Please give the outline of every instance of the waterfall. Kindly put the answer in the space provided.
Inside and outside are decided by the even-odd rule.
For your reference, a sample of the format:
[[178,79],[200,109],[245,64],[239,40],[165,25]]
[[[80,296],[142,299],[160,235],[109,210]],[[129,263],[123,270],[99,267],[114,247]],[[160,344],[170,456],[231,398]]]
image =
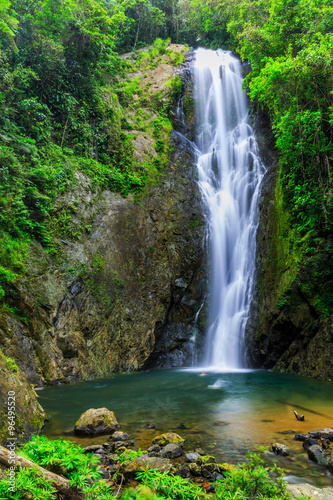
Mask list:
[[197,146],[199,150],[198,167],[199,185],[207,210],[207,216],[211,269],[211,300],[206,350],[206,365],[224,370],[234,370],[244,367],[244,334],[252,296],[255,272],[256,231],[258,224],[258,199],[264,168],[258,155],[258,149],[253,131],[248,122],[248,114],[246,96],[242,91],[242,80],[240,62],[228,52],[197,49],[194,73],[195,97],[197,108]]

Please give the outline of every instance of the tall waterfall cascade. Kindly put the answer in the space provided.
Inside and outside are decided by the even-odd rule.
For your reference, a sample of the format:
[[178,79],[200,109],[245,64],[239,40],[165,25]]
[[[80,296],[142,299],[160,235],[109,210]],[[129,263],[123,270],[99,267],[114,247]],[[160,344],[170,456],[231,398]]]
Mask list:
[[258,201],[261,181],[265,170],[258,155],[258,148],[254,133],[248,122],[248,113],[246,96],[242,89],[241,63],[228,52],[197,49],[194,73],[195,99],[197,108],[197,134],[196,143],[199,150],[198,167],[199,185],[207,210],[207,216],[211,269],[211,293],[205,365],[217,370],[237,370],[245,367],[244,344],[244,334],[253,292],[255,275],[256,232],[258,224]]

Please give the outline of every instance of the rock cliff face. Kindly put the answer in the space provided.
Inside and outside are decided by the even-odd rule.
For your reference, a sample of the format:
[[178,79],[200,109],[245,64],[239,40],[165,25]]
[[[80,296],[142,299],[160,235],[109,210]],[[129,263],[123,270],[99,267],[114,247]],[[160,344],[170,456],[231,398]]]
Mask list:
[[[0,440],[6,444],[8,440],[13,442],[13,439],[18,439],[18,442],[42,427],[47,417],[44,411],[36,399],[36,393],[33,387],[28,383],[25,375],[22,371],[16,364],[13,359],[5,357],[0,350],[0,378],[1,382],[0,387]],[[8,418],[11,414],[14,417]],[[11,409],[12,413],[8,413]]]
[[257,119],[256,130],[259,137],[264,161],[268,168],[263,184],[260,205],[260,224],[257,235],[257,287],[252,306],[250,319],[247,326],[246,340],[248,348],[248,363],[253,366],[306,375],[328,380],[333,379],[333,316],[328,313],[333,310],[329,305],[330,295],[333,285],[332,271],[333,267],[332,240],[330,236],[317,242],[315,246],[308,246],[306,238],[298,244],[283,201],[283,193],[281,187],[278,159],[268,121],[262,116]]
[[[148,366],[178,366],[191,363],[194,346],[200,344],[204,322],[204,302],[206,282],[206,256],[203,244],[205,231],[200,194],[196,182],[196,166],[191,142],[177,131],[172,131],[170,139],[171,153],[169,166],[164,169],[158,184],[146,190],[145,195],[124,197],[108,191],[100,193],[94,188],[89,178],[77,172],[77,185],[58,200],[59,206],[75,207],[72,222],[78,221],[89,229],[76,240],[61,240],[62,254],[60,259],[53,260],[37,242],[31,242],[26,263],[27,275],[13,285],[10,294],[12,308],[22,311],[20,317],[9,310],[3,310],[0,317],[0,347],[5,355],[14,358],[23,377],[33,384],[62,382],[76,379],[93,377],[113,372],[138,370]],[[184,64],[184,70],[189,78],[188,65]]]

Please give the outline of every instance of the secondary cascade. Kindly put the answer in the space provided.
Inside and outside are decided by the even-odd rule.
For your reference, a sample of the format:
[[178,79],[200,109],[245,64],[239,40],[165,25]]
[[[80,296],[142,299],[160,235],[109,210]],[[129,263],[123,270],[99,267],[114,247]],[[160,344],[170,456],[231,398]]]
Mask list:
[[264,168],[258,155],[258,148],[253,131],[248,122],[248,113],[246,96],[242,89],[241,63],[228,52],[197,49],[194,76],[198,125],[196,143],[200,152],[198,162],[199,184],[207,210],[208,231],[211,260],[211,294],[210,315],[206,349],[206,365],[222,370],[235,370],[245,366],[244,346],[244,334],[253,292],[255,272],[256,232],[258,224],[258,200]]

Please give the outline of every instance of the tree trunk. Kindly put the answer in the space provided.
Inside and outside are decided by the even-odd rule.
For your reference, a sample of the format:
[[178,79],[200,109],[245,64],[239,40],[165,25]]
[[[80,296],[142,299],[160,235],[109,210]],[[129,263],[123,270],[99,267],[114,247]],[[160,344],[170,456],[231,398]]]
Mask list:
[[[63,495],[70,500],[82,500],[82,496],[78,492],[77,490],[69,485],[69,481],[63,477],[53,473],[49,471],[22,457],[15,455],[15,464],[16,468],[19,467],[28,468],[28,467],[36,469],[36,473],[37,472],[45,477],[45,479],[49,480],[54,488]],[[0,446],[0,464],[4,465],[5,467],[9,468],[13,465],[12,463],[13,459],[8,449]]]

